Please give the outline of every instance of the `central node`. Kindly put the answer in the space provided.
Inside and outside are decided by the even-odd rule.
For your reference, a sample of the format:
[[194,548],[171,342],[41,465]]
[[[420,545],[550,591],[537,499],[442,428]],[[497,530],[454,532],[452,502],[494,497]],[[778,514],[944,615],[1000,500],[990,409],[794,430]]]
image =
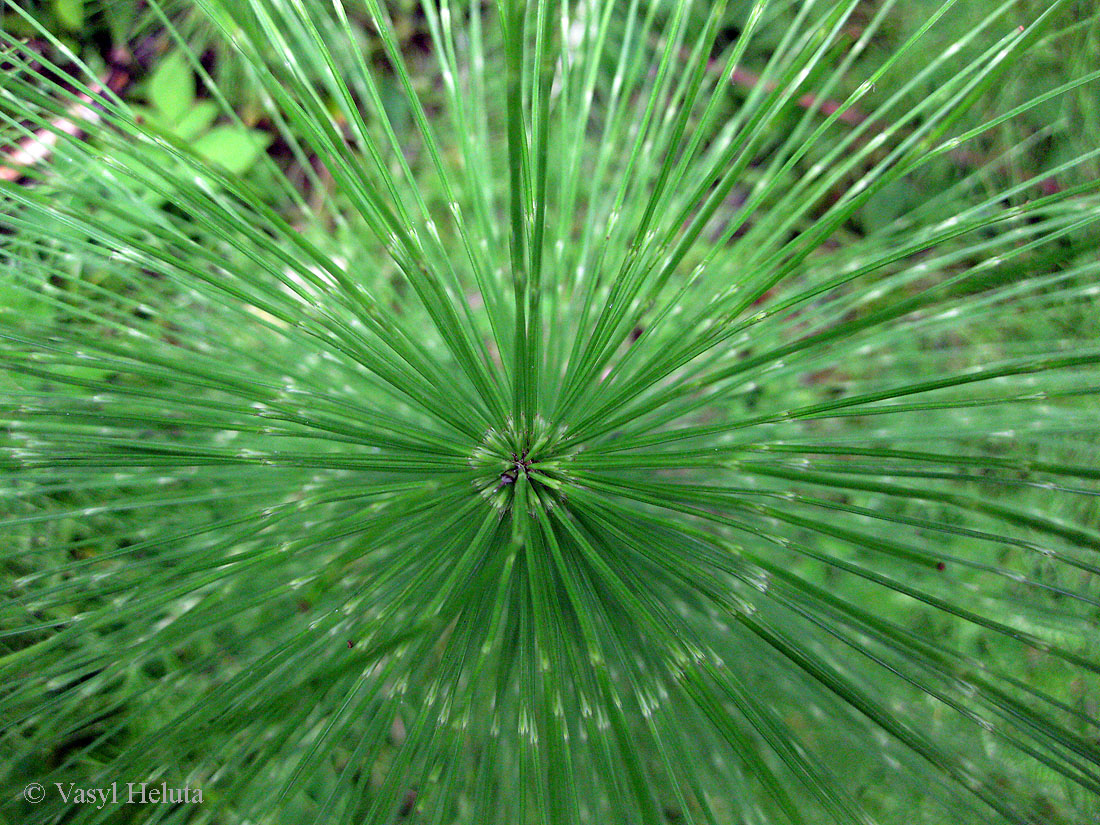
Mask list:
[[504,471],[500,477],[503,484],[513,484],[521,474],[530,479],[533,461],[529,457],[529,451],[525,450],[518,455],[514,451],[511,455],[512,461],[512,467]]
[[562,483],[567,478],[562,465],[568,459],[556,448],[563,441],[564,429],[553,427],[539,417],[521,432],[510,423],[506,428],[489,430],[470,458],[471,467],[478,471],[474,486],[502,512],[526,507],[517,500],[517,496],[529,504],[548,497],[556,498]]

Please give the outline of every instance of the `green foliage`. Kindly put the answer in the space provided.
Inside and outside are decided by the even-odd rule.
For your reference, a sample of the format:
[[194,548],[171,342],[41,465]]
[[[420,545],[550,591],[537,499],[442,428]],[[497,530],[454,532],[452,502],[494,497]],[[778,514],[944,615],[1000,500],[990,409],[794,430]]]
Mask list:
[[53,9],[59,23],[69,30],[78,31],[84,26],[84,0],[53,0]]
[[193,73],[186,57],[180,51],[175,51],[162,60],[149,81],[148,98],[156,112],[166,125],[173,125],[183,119],[195,102],[196,91]]
[[188,59],[179,52],[173,52],[160,63],[149,79],[147,95],[152,108],[135,110],[146,124],[156,129],[167,132],[179,140],[188,143],[198,156],[236,174],[242,174],[251,168],[271,141],[271,137],[262,131],[235,124],[213,125],[218,116],[218,104],[210,99],[197,100],[194,75]]
[[[1096,64],[1099,19],[1084,3],[829,0],[736,2],[304,3],[287,0],[151,1],[140,15],[122,3],[87,4],[85,22],[107,12],[168,43],[146,78],[122,95],[100,89],[102,65],[67,4],[68,32],[8,1],[0,127],[10,143],[0,187],[0,566],[0,772],[1,816],[20,822],[827,823],[1086,823],[1100,817],[1100,504],[1096,393],[1100,385]],[[202,804],[80,806],[54,789],[160,781],[203,790]],[[30,781],[47,789],[39,805],[21,798]]]

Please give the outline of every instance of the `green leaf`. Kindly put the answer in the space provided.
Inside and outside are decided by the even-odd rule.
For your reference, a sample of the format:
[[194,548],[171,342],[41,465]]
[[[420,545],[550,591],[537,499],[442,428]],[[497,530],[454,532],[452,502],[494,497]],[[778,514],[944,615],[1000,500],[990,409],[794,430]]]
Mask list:
[[112,38],[114,42],[125,42],[129,35],[139,8],[138,4],[127,2],[106,2],[101,5],[102,11]]
[[84,0],[53,0],[53,11],[59,23],[70,31],[79,31],[84,26],[85,8]]
[[134,104],[132,107],[133,112],[139,119],[142,124],[147,125],[155,129],[167,131],[172,131],[173,123],[164,116],[158,109],[147,106],[142,106]]
[[162,59],[155,69],[149,82],[148,95],[150,102],[168,122],[175,123],[182,119],[195,100],[195,82],[192,70],[184,54],[177,50]]
[[203,157],[220,165],[232,173],[241,174],[252,166],[271,141],[271,137],[262,131],[227,125],[214,128],[194,142],[194,150]]
[[217,116],[217,106],[213,101],[201,100],[194,103],[183,116],[176,122],[172,131],[181,139],[187,141],[197,137],[207,130],[213,123]]

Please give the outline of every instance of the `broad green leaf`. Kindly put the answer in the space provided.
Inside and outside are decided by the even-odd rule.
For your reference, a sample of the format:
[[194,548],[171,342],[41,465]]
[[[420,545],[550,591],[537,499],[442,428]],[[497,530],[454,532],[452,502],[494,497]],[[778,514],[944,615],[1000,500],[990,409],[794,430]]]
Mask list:
[[134,104],[132,110],[141,123],[146,124],[155,129],[167,131],[173,131],[173,121],[165,116],[160,110],[149,106],[142,106]]
[[53,11],[61,25],[71,31],[78,31],[83,28],[85,15],[85,0],[53,0]]
[[197,100],[175,124],[172,130],[180,139],[187,141],[194,139],[207,131],[217,117],[217,106],[213,101],[205,100]]
[[195,100],[195,81],[192,69],[183,53],[177,49],[160,60],[153,72],[148,84],[148,95],[150,103],[157,109],[167,122],[176,123],[186,115]]
[[214,128],[196,140],[193,147],[197,153],[236,174],[242,173],[251,167],[269,144],[271,140],[270,136],[260,131],[227,125]]
[[116,43],[125,41],[131,32],[135,17],[139,9],[138,4],[123,2],[104,2],[101,7],[113,40]]

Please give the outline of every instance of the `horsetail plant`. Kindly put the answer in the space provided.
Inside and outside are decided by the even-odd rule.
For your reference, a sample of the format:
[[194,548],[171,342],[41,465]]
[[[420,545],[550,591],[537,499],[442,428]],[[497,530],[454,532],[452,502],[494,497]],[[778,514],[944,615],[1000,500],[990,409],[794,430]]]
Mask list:
[[[3,35],[0,321],[3,606],[0,615],[0,769],[8,822],[590,823],[1086,823],[1100,816],[1098,437],[1100,216],[1095,123],[1100,29],[1089,3],[859,0],[551,0],[420,4],[425,44],[412,46],[379,0],[148,0],[132,35],[155,33],[189,93],[171,105],[158,87],[104,83],[105,65],[8,0],[4,14],[37,36]],[[205,148],[180,124],[193,103],[226,141]],[[127,782],[192,791],[169,804],[127,799]],[[246,82],[220,85],[207,57],[211,42]],[[82,803],[81,790],[114,788],[104,805]]]

